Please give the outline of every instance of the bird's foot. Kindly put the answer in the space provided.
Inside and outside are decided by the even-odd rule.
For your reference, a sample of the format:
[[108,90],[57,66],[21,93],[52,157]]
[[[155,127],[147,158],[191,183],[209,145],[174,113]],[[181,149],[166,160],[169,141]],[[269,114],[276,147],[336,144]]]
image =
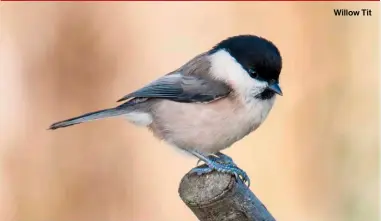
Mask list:
[[200,158],[201,161],[204,161],[207,166],[208,167],[201,167],[193,168],[190,173],[194,173],[198,175],[206,174],[211,172],[214,170],[218,171],[218,172],[231,174],[235,176],[236,180],[245,183],[247,182],[248,186],[250,186],[250,179],[246,173],[246,172],[239,168],[237,166],[230,157],[227,156],[221,153],[217,153],[216,155],[205,156],[198,153],[195,153],[196,156]]
[[[236,166],[232,158],[220,152],[218,152],[213,155],[210,155],[206,157],[208,158],[215,161],[219,163],[230,165]],[[197,162],[196,166],[197,166],[201,163],[199,162],[203,162],[202,158],[201,160],[200,158]]]
[[228,156],[220,152],[217,152],[215,155],[219,158],[220,162],[221,162],[235,166],[236,166],[236,165],[231,157]]

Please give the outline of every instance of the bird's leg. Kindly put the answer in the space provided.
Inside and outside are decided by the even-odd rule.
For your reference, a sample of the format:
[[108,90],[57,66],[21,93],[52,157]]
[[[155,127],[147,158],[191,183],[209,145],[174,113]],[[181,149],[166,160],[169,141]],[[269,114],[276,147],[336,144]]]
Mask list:
[[200,175],[212,172],[214,170],[224,173],[233,174],[237,180],[238,181],[247,182],[249,187],[250,183],[250,180],[246,173],[241,169],[236,166],[231,158],[221,153],[220,152],[215,155],[217,156],[211,155],[207,156],[196,151],[191,151],[191,153],[197,157],[202,161],[204,161],[207,166],[208,167],[201,167],[195,168],[191,170],[191,173],[195,173],[198,175]]
[[[232,159],[232,158],[220,152],[218,152],[212,155],[208,155],[207,157],[220,163],[229,164],[227,165],[232,165],[236,166],[236,165]],[[200,162],[204,161],[200,159],[197,162],[196,166],[198,166]]]
[[230,164],[236,166],[237,166],[234,162],[232,158],[220,152],[218,152],[215,154],[220,160],[218,161],[223,162],[227,164]]

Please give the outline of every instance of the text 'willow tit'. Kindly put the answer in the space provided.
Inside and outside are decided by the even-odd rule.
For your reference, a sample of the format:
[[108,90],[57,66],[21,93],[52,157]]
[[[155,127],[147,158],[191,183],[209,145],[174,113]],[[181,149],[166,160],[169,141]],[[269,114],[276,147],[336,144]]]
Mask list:
[[49,129],[55,129],[94,120],[122,115],[136,125],[148,127],[155,136],[177,147],[187,151],[206,163],[207,167],[192,169],[199,175],[211,172],[213,170],[233,174],[240,180],[250,182],[246,173],[235,165],[231,158],[220,152],[258,128],[265,119],[272,107],[275,100],[276,94],[283,95],[278,83],[282,65],[282,59],[279,51],[275,45],[266,39],[251,35],[241,35],[228,38],[219,43],[210,50],[197,56],[176,70],[125,96],[119,100],[126,102],[116,107],[89,113],[52,124]]

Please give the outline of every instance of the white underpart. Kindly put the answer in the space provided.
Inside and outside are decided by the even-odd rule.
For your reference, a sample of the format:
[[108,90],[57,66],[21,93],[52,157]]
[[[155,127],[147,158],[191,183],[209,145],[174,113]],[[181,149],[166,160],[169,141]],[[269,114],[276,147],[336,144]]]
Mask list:
[[259,81],[250,77],[246,70],[244,70],[240,64],[225,50],[220,50],[211,55],[210,54],[211,69],[211,73],[215,78],[223,81],[227,83],[246,100],[253,100],[256,95],[262,92],[268,85],[268,83],[263,81]]
[[152,123],[152,117],[149,113],[139,112],[131,112],[129,113],[124,115],[129,121],[138,126],[147,126]]

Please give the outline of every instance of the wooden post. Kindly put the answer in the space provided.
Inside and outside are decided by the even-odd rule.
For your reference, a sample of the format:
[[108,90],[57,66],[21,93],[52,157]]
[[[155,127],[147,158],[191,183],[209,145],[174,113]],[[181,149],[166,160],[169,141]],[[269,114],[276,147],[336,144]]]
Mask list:
[[200,221],[275,221],[275,220],[266,208],[250,190],[246,185],[241,182],[237,182],[234,176],[214,171],[212,173],[199,176],[195,174],[190,174],[188,173],[183,177],[179,187],[179,194],[184,203],[190,208]]

